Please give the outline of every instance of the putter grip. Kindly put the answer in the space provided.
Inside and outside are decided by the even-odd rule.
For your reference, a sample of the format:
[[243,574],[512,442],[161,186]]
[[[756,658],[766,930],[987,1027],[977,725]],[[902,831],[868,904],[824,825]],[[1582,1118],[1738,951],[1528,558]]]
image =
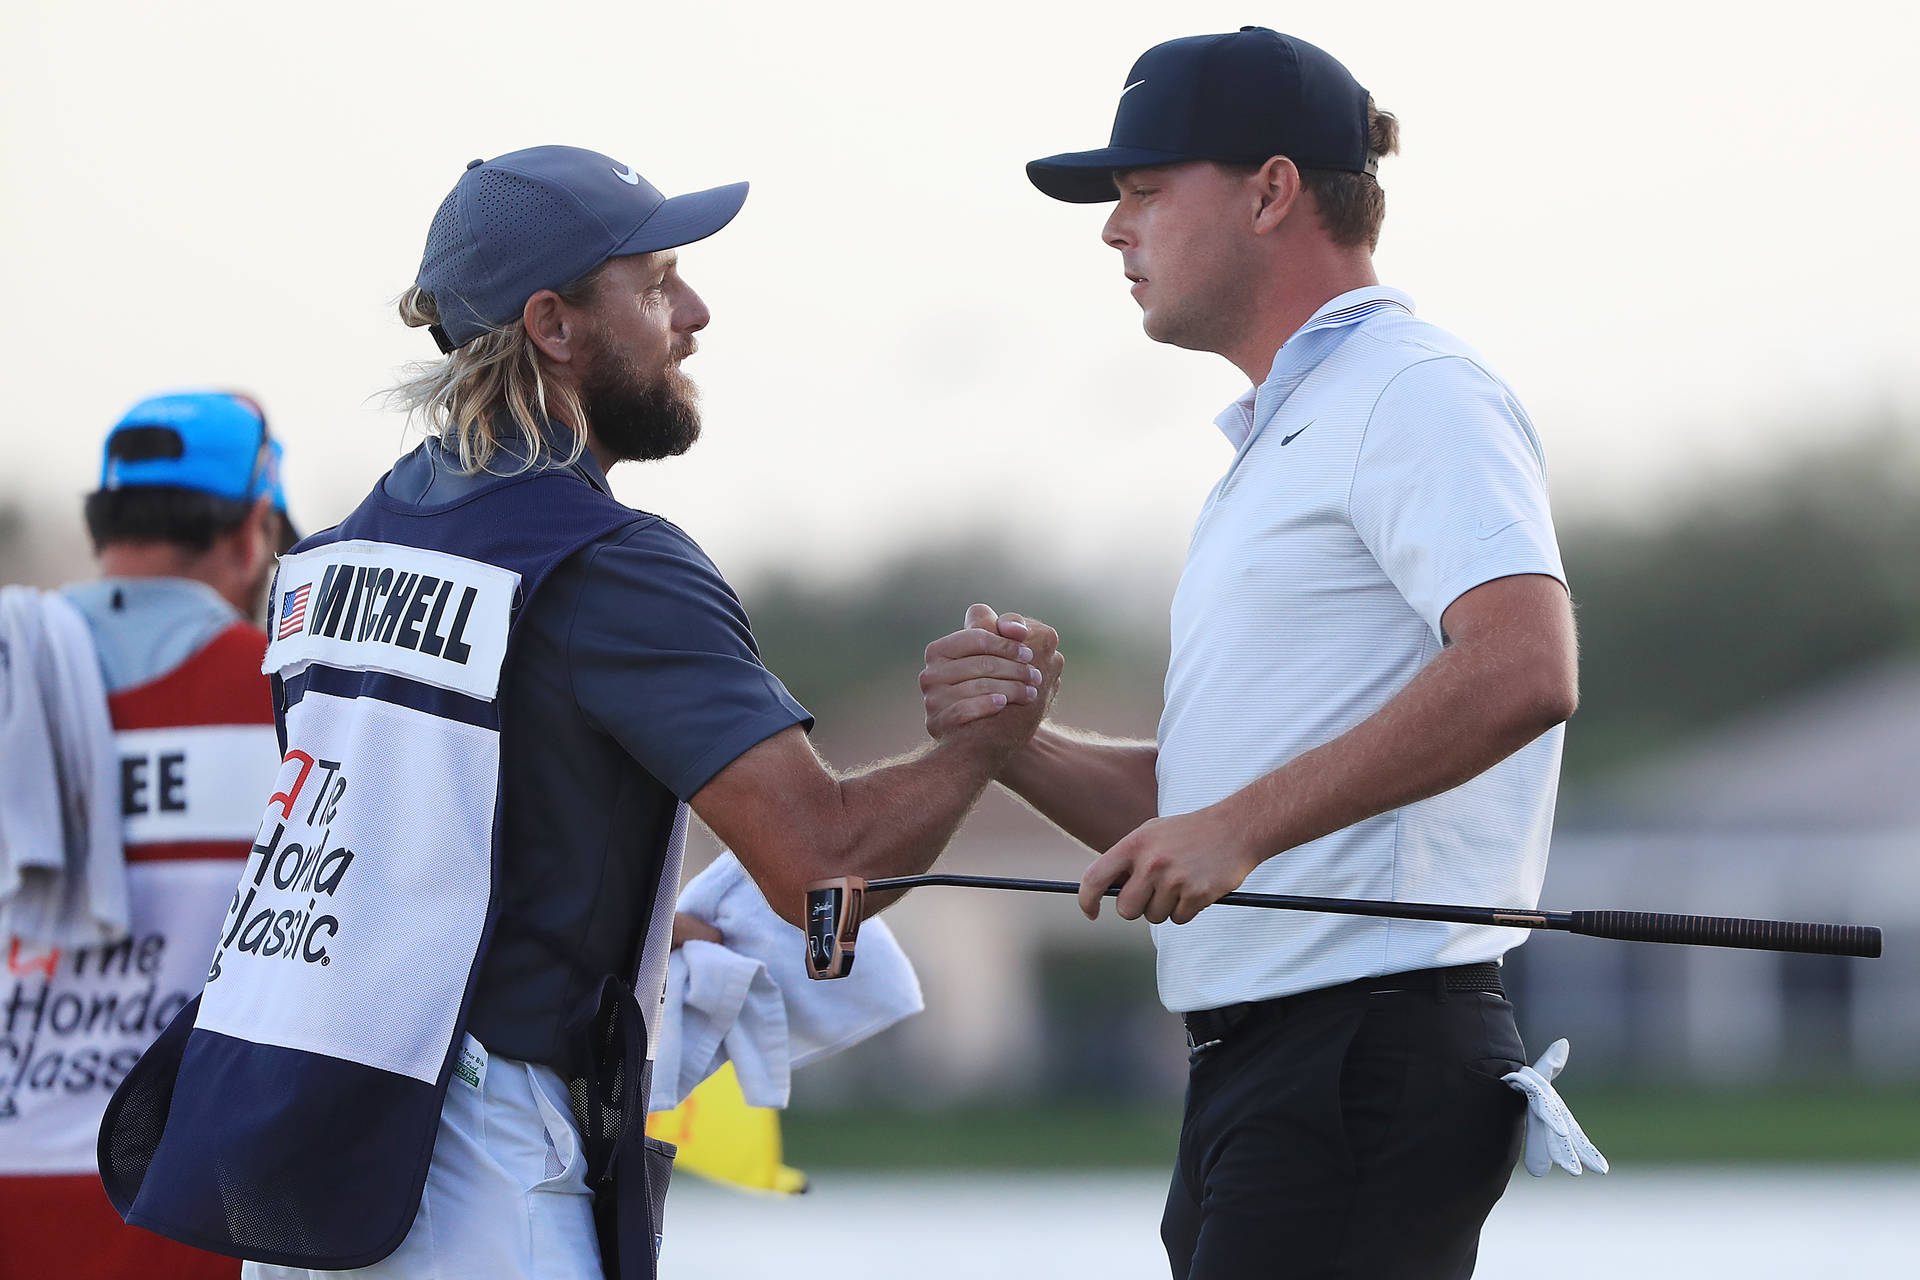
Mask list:
[[1569,912],[1568,932],[1606,939],[1697,945],[1872,958],[1881,956],[1881,929],[1867,926],[1604,910]]

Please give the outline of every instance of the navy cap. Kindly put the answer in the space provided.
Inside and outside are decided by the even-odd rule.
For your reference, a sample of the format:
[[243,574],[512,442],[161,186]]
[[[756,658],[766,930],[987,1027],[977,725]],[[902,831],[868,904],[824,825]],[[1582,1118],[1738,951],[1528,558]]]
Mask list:
[[195,389],[150,397],[133,406],[109,432],[103,448],[100,488],[168,487],[202,492],[247,503],[265,494],[291,528],[281,474],[282,448],[270,435],[264,411],[251,397],[233,392]]
[[542,145],[471,163],[441,205],[432,222],[416,284],[433,297],[440,319],[430,330],[444,353],[519,317],[528,299],[541,290],[563,288],[610,258],[652,252],[691,243],[719,231],[739,212],[749,188],[744,182],[668,198],[627,165],[588,149]]
[[1029,180],[1046,195],[1068,202],[1092,203],[1117,199],[1112,172],[1202,159],[1256,163],[1281,154],[1300,167],[1373,173],[1368,144],[1368,94],[1337,59],[1307,42],[1262,27],[1248,26],[1237,32],[1179,38],[1153,47],[1136,60],[1123,86],[1108,148],[1051,156],[1027,164]]

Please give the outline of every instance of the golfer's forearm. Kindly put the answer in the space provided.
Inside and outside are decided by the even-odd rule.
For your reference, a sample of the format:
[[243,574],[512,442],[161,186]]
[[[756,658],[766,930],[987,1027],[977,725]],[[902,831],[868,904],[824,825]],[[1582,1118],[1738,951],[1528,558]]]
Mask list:
[[1476,650],[1446,649],[1380,710],[1347,733],[1273,771],[1221,802],[1222,816],[1247,833],[1251,846],[1271,856],[1377,815],[1449,790],[1484,772],[1572,714],[1573,702],[1548,678],[1537,679],[1512,663],[1510,656],[1492,648]]
[[1042,726],[1023,750],[1011,758],[998,779],[1049,820],[1095,850],[1104,851],[1157,813],[1156,744],[1150,741],[1112,739],[1081,731]]

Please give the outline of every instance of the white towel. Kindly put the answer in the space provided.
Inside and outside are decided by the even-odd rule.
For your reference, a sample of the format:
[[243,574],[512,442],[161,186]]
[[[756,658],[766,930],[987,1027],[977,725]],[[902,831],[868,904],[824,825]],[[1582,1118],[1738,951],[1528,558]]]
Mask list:
[[654,1064],[650,1110],[672,1109],[727,1060],[733,1061],[748,1104],[782,1109],[790,1099],[790,1070],[857,1044],[923,1009],[924,1002],[914,969],[885,923],[875,918],[862,923],[854,971],[845,978],[823,983],[806,977],[804,932],[777,916],[733,854],[728,851],[684,887],[677,909],[712,924],[722,933],[722,944],[690,941],[672,953]]
[[118,761],[97,654],[84,616],[57,594],[20,586],[0,588],[0,938],[15,937],[46,947],[76,947],[115,942],[127,933],[129,910],[117,777]]

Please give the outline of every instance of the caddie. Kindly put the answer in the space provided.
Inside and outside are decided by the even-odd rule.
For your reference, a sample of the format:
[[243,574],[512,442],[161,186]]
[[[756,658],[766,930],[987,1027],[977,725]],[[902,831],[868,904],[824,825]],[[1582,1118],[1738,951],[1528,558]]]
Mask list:
[[[1110,146],[1031,162],[1030,181],[1056,200],[1113,205],[1103,228],[1153,340],[1226,357],[1251,383],[1215,420],[1232,454],[1199,515],[1171,610],[1171,653],[1157,740],[1123,743],[1043,726],[1000,780],[1099,853],[1081,881],[1081,907],[1091,917],[1112,885],[1120,916],[1152,921],[1162,1001],[1186,1017],[1192,1061],[1182,1134],[1161,1230],[1174,1277],[1458,1277],[1472,1273],[1479,1233],[1519,1154],[1527,1102],[1501,1078],[1526,1064],[1498,964],[1521,930],[1208,907],[1232,889],[1417,902],[1534,906],[1543,882],[1565,721],[1577,704],[1575,630],[1549,509],[1541,444],[1516,395],[1476,352],[1377,281],[1372,262],[1386,204],[1376,167],[1397,148],[1398,125],[1332,56],[1300,39],[1250,27],[1169,41],[1145,52],[1121,81]],[[976,650],[962,632],[937,642],[925,681],[931,732],[982,709],[964,671]]]
[[626,163],[577,147],[541,146],[470,164],[434,215],[417,281],[399,303],[406,323],[428,328],[444,355],[398,389],[431,429],[341,524],[304,541],[278,566],[266,657],[286,751],[199,1001],[178,1018],[117,1094],[100,1136],[106,1188],[131,1223],[249,1260],[250,1277],[358,1269],[375,1276],[652,1277],[672,1148],[644,1138],[645,1083],[666,968],[689,807],[733,850],[779,912],[798,922],[807,881],[854,867],[877,876],[926,868],[995,771],[1037,725],[1060,671],[1053,633],[1038,623],[981,657],[982,671],[1017,683],[1010,709],[912,756],[847,777],[829,771],[808,745],[809,716],[761,662],[741,602],[692,538],[663,518],[618,503],[605,478],[614,463],[682,454],[700,432],[693,387],[681,370],[710,314],[680,273],[677,250],[727,226],[745,201],[746,183],[667,198]]
[[[85,497],[84,514],[100,575],[55,593],[82,618],[93,652],[75,656],[98,666],[115,759],[114,846],[124,852],[127,914],[122,935],[78,945],[56,945],[0,927],[6,962],[0,987],[0,1274],[98,1280],[132,1275],[204,1280],[238,1275],[237,1262],[123,1226],[103,1194],[95,1163],[95,1136],[112,1090],[169,1021],[200,990],[233,880],[253,840],[258,805],[279,761],[268,682],[259,670],[267,639],[257,624],[274,555],[291,543],[279,466],[280,448],[257,401],[228,391],[182,391],[147,397],[129,409],[105,437],[98,488]],[[0,806],[20,801],[13,788],[30,784],[14,739],[0,785]],[[14,653],[12,677],[25,657]]]

